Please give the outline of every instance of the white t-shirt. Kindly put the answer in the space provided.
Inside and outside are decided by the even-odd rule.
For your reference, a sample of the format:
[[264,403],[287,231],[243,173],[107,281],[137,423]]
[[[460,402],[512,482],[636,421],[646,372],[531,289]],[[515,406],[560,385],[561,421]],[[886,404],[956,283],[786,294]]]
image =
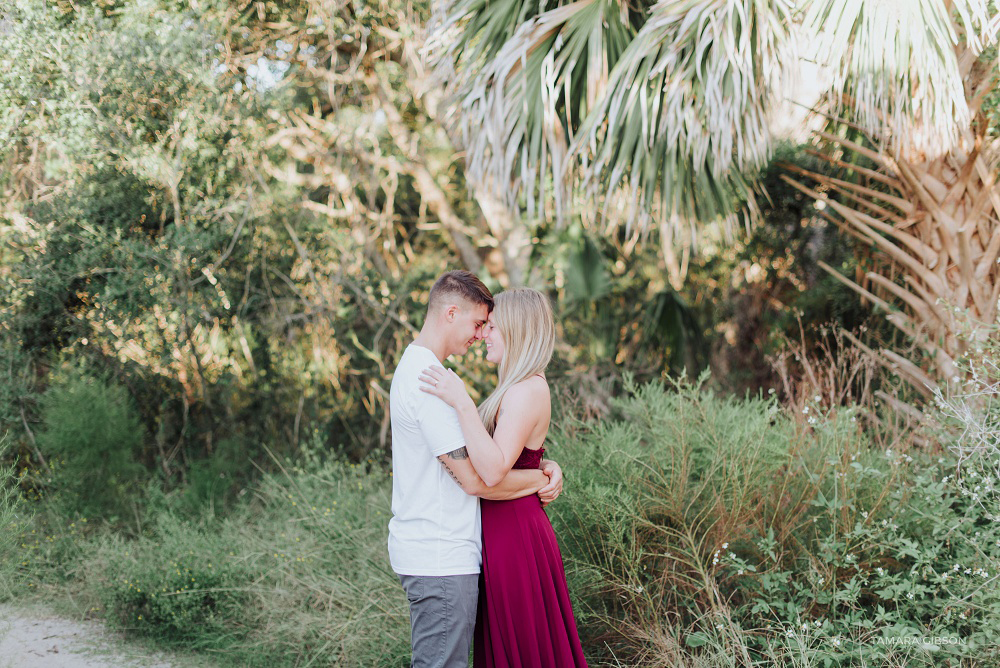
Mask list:
[[468,495],[450,476],[436,457],[464,446],[465,442],[456,411],[441,399],[421,391],[418,376],[424,368],[442,364],[431,350],[411,343],[406,349],[394,373],[390,393],[393,483],[388,548],[392,568],[397,574],[432,576],[478,574],[481,569],[481,529],[478,497]]

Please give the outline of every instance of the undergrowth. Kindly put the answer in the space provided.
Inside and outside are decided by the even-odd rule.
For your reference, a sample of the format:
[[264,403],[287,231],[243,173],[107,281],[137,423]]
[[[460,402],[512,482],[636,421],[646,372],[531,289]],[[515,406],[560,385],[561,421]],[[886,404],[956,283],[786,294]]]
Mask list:
[[[1000,633],[1000,524],[990,519],[997,509],[969,493],[969,476],[956,476],[957,457],[947,448],[918,448],[901,433],[887,449],[884,434],[875,438],[855,406],[831,406],[814,398],[790,412],[771,397],[735,399],[706,390],[703,379],[627,386],[607,419],[585,423],[562,419],[546,447],[566,471],[566,492],[548,509],[561,543],[577,618],[592,666],[951,666],[997,664]],[[17,477],[8,471],[0,517],[11,529],[3,539],[3,591],[46,600],[71,600],[77,609],[167,646],[195,648],[224,664],[243,666],[408,666],[409,630],[407,602],[387,560],[386,542],[392,478],[377,458],[353,464],[307,448],[301,459],[249,488],[223,513],[212,503],[198,516],[182,491],[165,494],[150,482],[132,527],[67,512],[64,504],[34,501],[30,518],[12,489]],[[941,440],[962,433],[942,427]]]

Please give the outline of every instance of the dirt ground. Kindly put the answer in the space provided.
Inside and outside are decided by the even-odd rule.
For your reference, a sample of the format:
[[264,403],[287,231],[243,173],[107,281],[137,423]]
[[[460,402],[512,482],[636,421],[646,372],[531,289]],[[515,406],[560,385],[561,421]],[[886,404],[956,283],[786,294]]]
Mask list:
[[119,636],[93,621],[79,621],[56,616],[38,608],[23,609],[4,605],[0,607],[0,668],[181,668],[181,664],[165,657],[128,644]]

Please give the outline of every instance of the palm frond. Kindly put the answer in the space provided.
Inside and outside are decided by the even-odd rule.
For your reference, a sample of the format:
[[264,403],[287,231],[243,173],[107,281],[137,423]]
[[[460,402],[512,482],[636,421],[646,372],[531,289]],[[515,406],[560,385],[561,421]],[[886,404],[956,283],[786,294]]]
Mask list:
[[792,48],[790,27],[793,5],[788,0],[663,0],[652,8],[648,19],[612,71],[606,96],[592,109],[573,146],[573,153],[582,157],[592,156],[587,182],[603,184],[609,191],[623,185],[649,210],[655,196],[663,218],[710,220],[731,213],[736,201],[748,194],[748,183],[742,174],[762,167],[770,152],[768,114],[777,101],[777,85]]
[[662,0],[651,7],[622,0],[443,0],[431,42],[447,68],[447,83],[456,100],[454,126],[460,128],[470,184],[488,190],[514,212],[525,208],[532,217],[550,200],[558,215],[567,209],[568,195],[585,218],[599,211],[647,230],[653,217],[679,232],[691,222],[731,217],[739,203],[753,201],[748,176],[763,165],[771,151],[770,116],[780,99],[786,67],[796,59],[792,28],[797,11],[805,10],[805,34],[820,45],[819,57],[836,70],[832,98],[880,150],[888,141],[912,155],[952,146],[971,115],[962,75],[972,67],[968,54],[995,43],[1000,24],[993,0]]
[[[985,124],[972,124],[964,128],[958,142],[943,155],[929,160],[924,154],[918,159],[896,158],[833,133],[820,133],[825,150],[813,153],[817,158],[844,169],[842,178],[789,165],[783,179],[812,200],[825,203],[820,215],[865,244],[879,248],[881,259],[874,270],[853,282],[822,262],[820,266],[887,313],[886,318],[925,353],[921,365],[931,368],[915,373],[916,365],[902,365],[900,356],[882,350],[880,360],[925,391],[922,381],[931,376],[949,382],[957,373],[955,362],[969,344],[959,335],[954,307],[965,313],[973,322],[995,323],[1000,292],[1000,222],[1000,194],[994,170],[987,168],[979,150],[966,151],[964,146],[989,147]],[[861,154],[872,161],[872,168],[861,169],[838,156]],[[979,85],[978,80],[967,81],[970,90]],[[992,78],[992,74],[981,71],[977,75]],[[985,330],[972,334],[981,337],[987,335]]]
[[[440,21],[441,30],[451,30],[451,38],[437,37],[437,45],[449,40],[450,48],[437,47],[446,67],[452,63],[455,68],[448,84],[453,95],[459,100],[457,122],[466,151],[467,179],[477,188],[487,188],[515,212],[524,204],[531,218],[546,199],[545,187],[548,176],[565,174],[570,137],[604,90],[610,70],[635,33],[629,8],[617,0],[579,0],[538,13],[519,24],[510,22],[525,12],[516,0],[504,0],[496,6],[481,0],[468,0],[455,6],[451,18]],[[566,195],[562,180],[554,178],[552,196],[557,212],[560,216]],[[509,26],[519,26],[510,33]]]
[[804,21],[818,36],[819,58],[831,65],[834,75],[831,97],[839,114],[848,106],[850,116],[881,144],[912,153],[940,154],[956,143],[960,131],[970,123],[970,111],[963,83],[963,73],[956,50],[960,43],[974,53],[995,42],[1000,25],[990,0],[813,0]]

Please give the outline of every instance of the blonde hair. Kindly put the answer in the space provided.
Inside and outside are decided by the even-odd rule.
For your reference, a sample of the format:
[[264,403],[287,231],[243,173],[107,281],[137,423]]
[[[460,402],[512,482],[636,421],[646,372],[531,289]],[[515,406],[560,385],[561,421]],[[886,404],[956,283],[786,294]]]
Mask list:
[[498,369],[498,383],[496,388],[479,407],[479,414],[488,432],[493,435],[501,402],[506,391],[518,383],[545,370],[551,358],[555,340],[555,327],[551,306],[546,296],[532,288],[514,288],[496,295],[492,318],[503,339],[505,350]]

